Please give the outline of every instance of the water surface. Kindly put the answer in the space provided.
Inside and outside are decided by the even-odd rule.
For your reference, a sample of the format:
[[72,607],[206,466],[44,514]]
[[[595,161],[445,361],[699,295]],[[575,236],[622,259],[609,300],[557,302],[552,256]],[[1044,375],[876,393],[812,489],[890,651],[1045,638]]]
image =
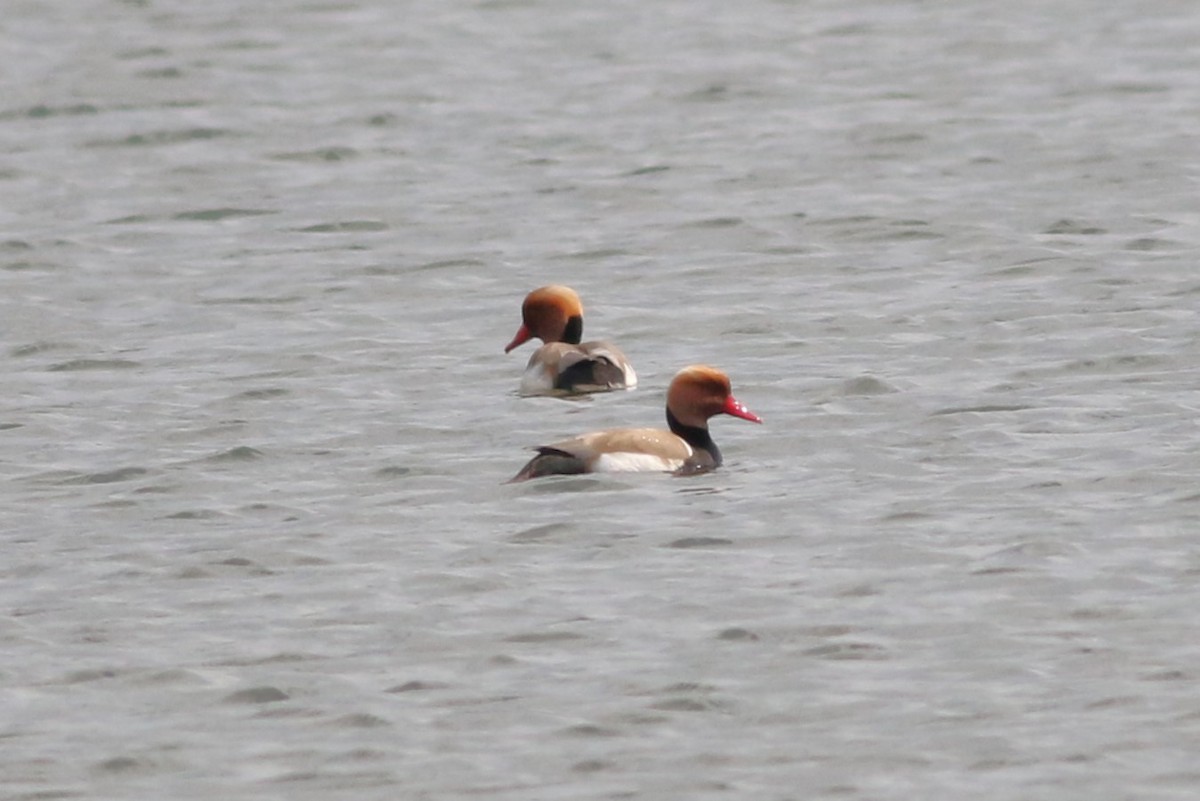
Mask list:
[[[718,3],[376,2],[243,4],[13,2],[0,51],[0,372],[0,506],[4,511],[0,601],[0,795],[13,798],[844,799],[1192,799],[1200,785],[1197,602],[1197,245],[1195,110],[1200,103],[1200,18],[1187,4],[786,2]],[[720,365],[765,426],[714,420],[726,467],[702,477],[588,476],[504,486],[534,445],[598,427],[659,424],[669,376],[692,361]],[[526,353],[503,354],[527,290],[552,281],[577,287],[587,306],[587,334],[615,338],[638,366],[639,389],[576,401],[515,396]]]

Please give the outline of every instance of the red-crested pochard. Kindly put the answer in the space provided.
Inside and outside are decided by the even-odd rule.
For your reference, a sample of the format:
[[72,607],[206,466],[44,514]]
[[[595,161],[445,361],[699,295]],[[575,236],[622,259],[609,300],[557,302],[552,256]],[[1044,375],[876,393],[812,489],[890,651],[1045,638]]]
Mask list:
[[624,354],[610,342],[598,341],[581,343],[583,324],[583,308],[578,294],[566,286],[552,285],[534,290],[527,295],[522,306],[523,323],[512,340],[505,348],[506,353],[535,337],[545,343],[532,354],[521,380],[520,393],[528,395],[562,392],[575,393],[596,392],[636,387],[636,374]]
[[758,423],[763,421],[732,396],[729,378],[721,370],[704,365],[691,365],[677,372],[667,391],[666,416],[670,431],[648,428],[603,430],[536,448],[537,453],[511,481],[516,482],[548,475],[636,471],[669,471],[681,476],[712,470],[723,462],[721,453],[709,434],[708,419],[716,414],[728,414]]

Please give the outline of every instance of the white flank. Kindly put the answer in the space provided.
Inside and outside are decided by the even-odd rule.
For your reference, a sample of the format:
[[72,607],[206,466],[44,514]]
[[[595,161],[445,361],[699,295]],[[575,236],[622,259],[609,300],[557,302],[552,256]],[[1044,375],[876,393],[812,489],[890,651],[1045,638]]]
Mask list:
[[623,367],[626,388],[633,389],[637,384],[637,376],[633,368],[629,363],[625,363]]
[[683,461],[676,459],[667,459],[657,455],[631,452],[602,453],[593,464],[593,472],[620,472],[673,471],[682,466]]
[[522,375],[519,392],[523,395],[537,395],[551,393],[554,388],[553,382],[544,363],[531,361]]

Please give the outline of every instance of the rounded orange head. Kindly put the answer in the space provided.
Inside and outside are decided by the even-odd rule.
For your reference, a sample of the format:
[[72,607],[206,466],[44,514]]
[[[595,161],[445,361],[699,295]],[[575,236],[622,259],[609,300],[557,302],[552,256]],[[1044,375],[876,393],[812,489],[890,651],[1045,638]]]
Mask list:
[[527,295],[522,306],[523,322],[513,339],[505,348],[506,353],[534,337],[546,342],[566,342],[577,345],[581,340],[583,307],[578,294],[567,286],[551,285],[534,290]]
[[683,425],[706,429],[708,419],[718,414],[727,414],[758,423],[764,422],[759,417],[749,410],[732,395],[730,381],[727,375],[719,369],[705,365],[690,365],[677,373],[669,386],[667,396],[667,410]]

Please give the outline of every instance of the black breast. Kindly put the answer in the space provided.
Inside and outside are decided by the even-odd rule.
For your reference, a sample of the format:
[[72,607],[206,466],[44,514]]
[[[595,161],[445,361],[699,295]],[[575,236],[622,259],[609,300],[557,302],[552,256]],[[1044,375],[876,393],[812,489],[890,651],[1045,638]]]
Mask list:
[[707,427],[688,426],[681,423],[668,408],[667,415],[668,425],[671,431],[684,440],[693,448],[693,454],[675,473],[679,475],[688,475],[710,470],[721,465],[722,456],[718,447],[712,439]]

